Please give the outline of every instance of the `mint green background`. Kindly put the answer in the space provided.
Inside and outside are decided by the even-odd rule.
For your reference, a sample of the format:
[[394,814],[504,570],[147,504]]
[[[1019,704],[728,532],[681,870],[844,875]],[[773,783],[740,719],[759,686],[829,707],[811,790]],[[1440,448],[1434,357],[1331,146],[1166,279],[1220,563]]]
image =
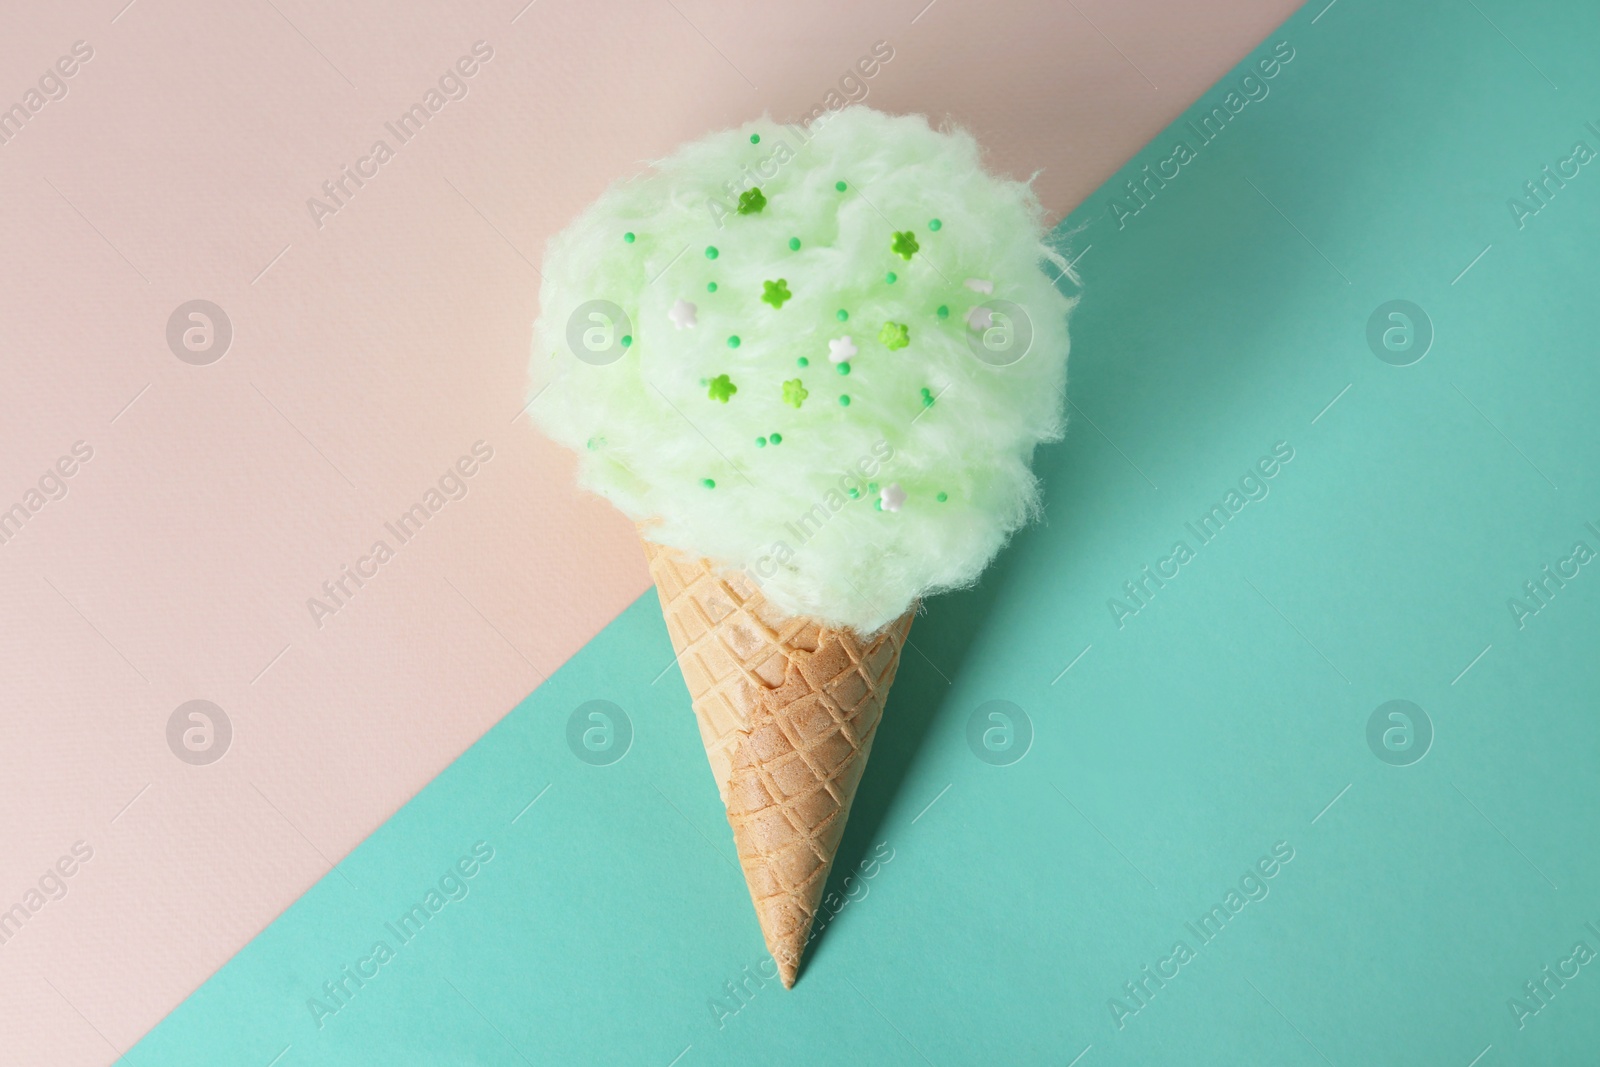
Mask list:
[[[677,670],[656,605],[644,597],[223,968],[125,1058],[134,1065],[471,1064],[868,1063],[1169,1064],[1543,1064],[1593,1062],[1600,1049],[1600,962],[1589,965],[1519,1031],[1505,1001],[1600,923],[1598,841],[1600,563],[1591,564],[1519,632],[1505,602],[1600,522],[1600,269],[1600,161],[1588,166],[1519,232],[1505,201],[1600,121],[1600,12],[1591,4],[1340,0],[1315,22],[1318,0],[1245,60],[1289,40],[1296,58],[1126,229],[1107,213],[1119,176],[1063,223],[1087,287],[1074,327],[1071,434],[1039,456],[1049,518],[1020,536],[974,591],[935,599],[916,625],[850,826],[834,885],[880,841],[895,851],[817,942],[794,992],[769,983],[719,1026],[708,1001],[761,957],[761,941]],[[462,901],[450,904],[319,1032],[305,1003],[479,839],[497,850]],[[1295,459],[1122,630],[1107,602],[1280,439]],[[1409,368],[1379,362],[1364,341],[1368,314],[1397,297],[1423,306],[1437,330],[1431,353]],[[568,714],[589,699],[613,700],[633,718],[633,749],[611,767],[581,764],[564,744]],[[1380,763],[1364,739],[1369,713],[1393,697],[1418,702],[1437,731],[1430,753],[1407,768]],[[1010,767],[980,763],[964,741],[969,714],[994,698],[1025,708],[1036,732],[1031,752]],[[1296,854],[1215,941],[1202,947],[1185,928],[1279,840]],[[1181,936],[1197,955],[1119,1032],[1107,1001]],[[1125,175],[1170,154],[1171,131],[1129,164]]]

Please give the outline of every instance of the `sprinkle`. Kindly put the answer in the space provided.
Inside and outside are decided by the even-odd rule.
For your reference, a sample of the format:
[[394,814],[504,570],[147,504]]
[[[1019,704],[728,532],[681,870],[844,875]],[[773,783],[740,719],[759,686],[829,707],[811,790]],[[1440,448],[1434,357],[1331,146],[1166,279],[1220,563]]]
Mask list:
[[844,192],[848,186],[844,181],[840,180],[835,182],[835,189],[840,192]]
[[763,281],[763,292],[761,300],[769,304],[775,309],[781,309],[784,302],[792,298],[792,294],[787,287],[786,279],[781,278],[775,281]]
[[722,374],[711,379],[708,385],[708,398],[724,403],[733,395],[738,391],[737,386],[733,384],[727,374]]
[[852,401],[849,395],[844,394],[839,396],[838,401],[841,406],[848,407]]
[[879,484],[875,482],[869,482],[868,487],[869,491],[875,493],[879,491]]
[[623,335],[620,340],[621,344],[625,348],[630,347],[633,342],[633,339],[631,335]]
[[836,313],[836,319],[842,322],[848,320],[849,314],[846,309],[839,309]]
[[890,271],[885,276],[885,281],[889,284],[894,284],[898,279],[898,275],[894,272]]
[[929,221],[928,226],[929,230],[937,232],[942,228],[942,224],[941,220],[937,218],[934,218]]
[[947,493],[941,491],[936,496],[936,500],[941,503],[945,502],[949,499]]
[[936,313],[938,318],[942,320],[947,318],[949,314],[949,308],[945,304],[938,307]]
[[705,478],[701,480],[703,486],[708,489],[714,489],[716,484],[714,480],[710,478]]
[[913,231],[901,231],[895,233],[891,245],[891,251],[909,261],[920,248]]
[[858,349],[854,344],[850,335],[844,335],[828,342],[830,351],[829,356],[830,361],[834,363],[842,363],[857,354]]
[[847,495],[852,499],[858,499],[860,495],[859,489],[850,486],[847,490]]
[[784,402],[798,409],[809,395],[808,391],[804,387],[800,378],[783,381],[782,390],[782,397]]
[[714,293],[718,290],[718,285],[715,281],[707,282],[706,290],[710,293]]
[[888,348],[894,351],[909,346],[909,328],[906,324],[891,322],[885,322],[878,336],[878,340]]
[[759,144],[761,138],[758,133],[752,133],[749,139],[751,144]]
[[993,282],[987,280],[975,278],[969,278],[965,280],[964,285],[971,290],[989,295],[993,293]]
[[693,328],[697,323],[697,306],[683,299],[679,298],[668,312],[668,317],[673,323],[676,329]]
[[851,365],[847,362],[840,362],[837,366],[837,370],[840,375],[848,375],[851,370]]
[[598,437],[591,437],[586,443],[587,448],[592,451],[597,450],[605,444],[604,438]]
[[739,195],[736,213],[743,215],[758,214],[766,205],[767,201],[759,187],[754,187]]
[[883,489],[880,498],[883,510],[898,512],[906,499],[906,494],[899,483],[892,483]]
[[623,233],[623,241],[630,244],[634,243],[636,239],[636,235],[632,231]]
[[763,436],[755,438],[755,443],[757,447],[765,447],[769,440]]
[[781,444],[783,439],[781,434],[777,433],[771,434],[769,439],[773,445]]
[[881,512],[883,510],[883,506],[881,498],[874,501],[874,509]]
[[802,356],[798,358],[796,362],[798,366],[803,368],[809,366],[809,358]]
[[793,251],[797,251],[801,246],[801,240],[797,237],[791,237],[788,242],[788,247]]
[[922,405],[924,407],[931,407],[935,402],[935,398],[932,394],[930,388],[924,387],[920,390]]
[[714,246],[707,246],[704,253],[707,259],[714,260],[718,257],[718,249]]
[[741,345],[741,340],[738,335],[730,335],[727,340],[727,346],[730,348],[737,348]]

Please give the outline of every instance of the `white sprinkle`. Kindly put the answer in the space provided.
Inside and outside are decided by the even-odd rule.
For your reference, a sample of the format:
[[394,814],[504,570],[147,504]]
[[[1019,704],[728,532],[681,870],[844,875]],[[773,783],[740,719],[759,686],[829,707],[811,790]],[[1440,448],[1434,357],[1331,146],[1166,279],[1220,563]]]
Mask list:
[[848,360],[857,354],[858,349],[854,344],[850,335],[845,335],[839,338],[829,341],[829,358],[831,362],[837,364]]
[[974,291],[989,295],[993,293],[994,287],[992,281],[975,278],[967,278],[964,283],[966,287]]
[[883,510],[894,512],[898,511],[906,499],[906,494],[898,483],[891,483],[883,488],[880,492],[880,499]]
[[677,329],[692,328],[697,325],[697,306],[681,298],[675,302],[669,313],[669,317]]

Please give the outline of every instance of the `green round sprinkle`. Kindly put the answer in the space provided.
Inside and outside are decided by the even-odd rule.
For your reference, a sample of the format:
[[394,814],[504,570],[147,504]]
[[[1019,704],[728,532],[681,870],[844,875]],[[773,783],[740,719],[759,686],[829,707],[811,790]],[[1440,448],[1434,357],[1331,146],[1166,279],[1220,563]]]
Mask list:
[[942,319],[946,319],[949,314],[948,306],[942,305],[938,307],[936,313],[938,318]]
[[623,335],[620,340],[623,347],[625,348],[631,346],[633,339],[631,335]]
[[847,185],[844,181],[840,180],[835,182],[835,189],[840,192],[846,191]]
[[792,250],[798,250],[801,246],[801,240],[797,237],[791,237],[788,242],[788,247]]
[[797,365],[803,368],[809,366],[809,359],[803,356],[797,358]]
[[893,284],[897,281],[898,277],[896,273],[891,271],[886,274],[885,279],[886,283]]
[[624,242],[631,244],[636,240],[636,236],[632,231],[624,233],[623,238]]
[[756,437],[755,441],[756,447],[765,447],[768,442],[766,437]]
[[706,488],[711,489],[715,488],[716,482],[710,478],[704,478],[702,481],[702,485]]
[[935,401],[934,397],[924,392],[922,399],[922,403],[924,407],[932,407]]
[[718,249],[714,246],[707,246],[704,253],[707,259],[715,260],[719,254]]
[[850,486],[847,490],[847,495],[852,499],[858,499],[860,495],[859,489]]
[[942,227],[941,219],[935,218],[929,221],[928,226],[931,231],[939,231]]
[[847,362],[840,362],[837,366],[837,370],[840,375],[848,375],[851,370],[850,364]]
[[781,444],[783,439],[781,434],[777,433],[771,434],[769,439],[773,445],[777,445]]
[[842,322],[848,320],[849,314],[846,309],[839,309],[836,313],[836,319]]
[[880,498],[874,501],[874,509],[881,512],[883,509],[881,496]]
[[736,335],[730,335],[727,340],[727,346],[731,348],[736,348],[740,346],[742,340]]
[[948,497],[947,493],[941,491],[936,496],[936,500],[942,503],[947,501]]
[[707,282],[706,290],[711,293],[715,293],[718,289],[718,285],[715,281]]
[[751,134],[749,139],[751,144],[759,144],[761,138],[758,133]]
[[869,491],[874,493],[878,492],[879,488],[878,483],[874,482],[869,482],[868,487]]
[[847,407],[851,404],[851,399],[849,395],[840,395],[838,399],[839,405]]

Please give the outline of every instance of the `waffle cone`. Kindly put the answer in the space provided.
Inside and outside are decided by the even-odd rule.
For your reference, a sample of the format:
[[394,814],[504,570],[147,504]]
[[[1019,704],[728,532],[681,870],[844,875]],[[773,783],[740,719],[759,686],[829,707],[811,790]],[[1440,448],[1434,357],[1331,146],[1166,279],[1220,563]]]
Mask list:
[[870,638],[805,617],[787,617],[771,605],[746,576],[645,541],[646,554],[678,661],[692,700],[704,747],[733,831],[736,847],[767,947],[787,988],[793,985],[912,620],[913,610]]

